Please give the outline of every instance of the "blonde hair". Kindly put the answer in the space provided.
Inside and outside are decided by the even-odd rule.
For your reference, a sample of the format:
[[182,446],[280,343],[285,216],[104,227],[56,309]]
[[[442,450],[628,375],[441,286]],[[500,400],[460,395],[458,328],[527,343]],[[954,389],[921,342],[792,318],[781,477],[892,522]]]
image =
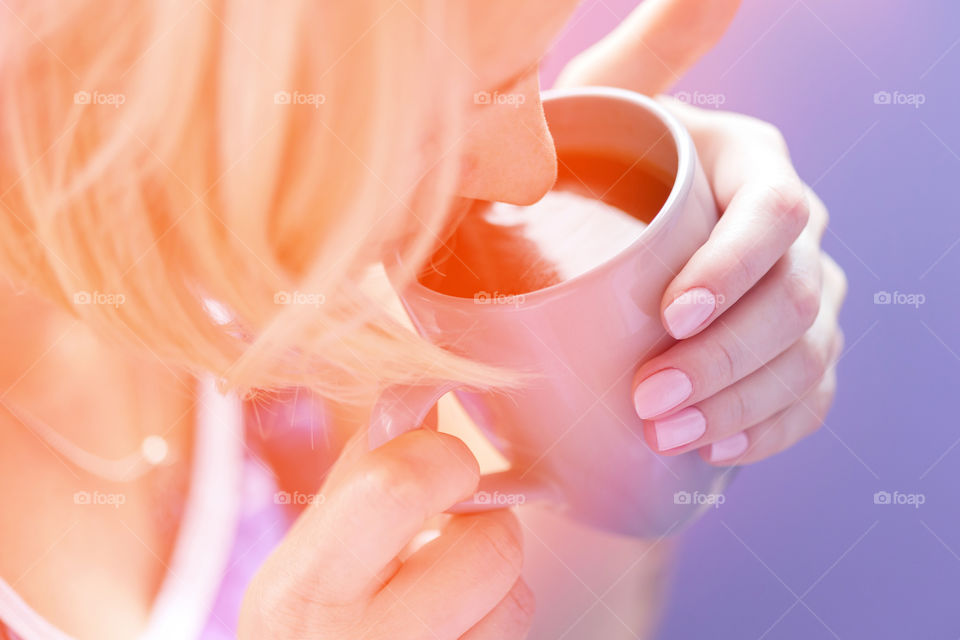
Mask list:
[[303,385],[343,402],[361,401],[386,384],[456,380],[482,387],[505,382],[505,374],[459,357],[416,336],[386,313],[383,302],[362,285],[365,272],[390,246],[403,246],[406,264],[423,264],[445,220],[459,169],[454,152],[464,94],[451,55],[438,35],[466,29],[441,0],[255,3],[226,0],[59,1],[12,1],[0,24],[0,271],[129,345],[148,350],[169,364],[217,374],[226,387],[243,389]]

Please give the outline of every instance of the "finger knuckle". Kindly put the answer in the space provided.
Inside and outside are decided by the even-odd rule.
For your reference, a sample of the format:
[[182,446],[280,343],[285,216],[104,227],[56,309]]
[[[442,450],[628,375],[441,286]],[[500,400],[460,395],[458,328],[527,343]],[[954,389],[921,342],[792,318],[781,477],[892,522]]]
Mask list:
[[834,362],[839,359],[840,356],[843,352],[846,342],[845,334],[838,326],[835,331],[833,343],[831,351],[832,359]]
[[782,411],[771,419],[757,439],[756,459],[762,459],[773,455],[786,449],[796,441],[797,437],[794,433],[797,426],[804,420],[804,416],[798,415],[795,405]]
[[823,416],[818,408],[819,402],[810,397],[810,403],[805,415],[797,419],[792,429],[784,429],[780,435],[777,451],[783,451],[796,444],[805,438],[817,432],[823,425]]
[[285,595],[277,587],[257,576],[250,583],[245,594],[240,618],[241,628],[252,629],[260,629],[269,625],[272,617],[285,600]]
[[819,381],[823,376],[829,364],[829,351],[822,345],[817,343],[811,339],[807,339],[802,341],[798,348],[800,361],[800,367],[802,383],[805,390]]
[[723,419],[716,426],[733,427],[744,423],[749,414],[748,401],[741,390],[736,385],[728,390],[726,399],[724,403]]
[[737,368],[738,355],[725,341],[719,340],[714,343],[712,362],[715,368],[713,380],[728,381],[733,379]]
[[480,475],[479,466],[467,446],[459,438],[425,429],[419,429],[398,437],[406,440],[403,446],[388,451],[385,446],[370,453],[352,480],[361,494],[377,496],[377,501],[402,513],[409,513],[426,517],[430,515],[428,503],[437,492],[452,496],[466,496],[474,490]]
[[508,617],[510,621],[508,625],[512,627],[511,631],[520,631],[528,629],[533,619],[536,609],[536,599],[534,594],[530,588],[521,579],[508,594],[505,603],[509,612]]
[[[785,420],[783,424],[779,428],[774,430],[771,435],[768,450],[768,455],[772,455],[780,453],[786,450],[799,441],[808,431],[810,422],[817,420],[809,415],[805,417],[801,416],[791,416],[789,420]],[[796,430],[800,428],[799,432]]]
[[813,216],[815,211],[820,218],[822,226],[825,228],[830,224],[830,215],[829,210],[824,202],[810,186],[804,184],[805,191],[810,208],[810,215]]
[[763,272],[758,269],[758,265],[754,261],[749,259],[747,253],[742,251],[730,252],[725,256],[720,258],[718,261],[729,275],[729,280],[737,290],[746,290],[762,276]]
[[833,400],[833,391],[831,386],[823,384],[824,378],[815,390],[803,398],[788,413],[789,418],[776,432],[777,442],[773,452],[779,452],[786,449],[819,430],[824,425],[824,420]]
[[424,519],[428,516],[425,505],[425,490],[421,483],[417,481],[415,472],[407,461],[400,459],[386,459],[365,468],[358,474],[356,480],[362,492],[376,496],[389,507],[401,513],[421,513]]
[[786,172],[766,184],[767,205],[774,216],[778,226],[791,230],[797,236],[810,219],[811,207],[808,197],[808,192],[801,180],[794,174]]
[[472,491],[476,486],[481,475],[479,465],[474,455],[464,441],[457,437],[449,434],[422,429],[423,436],[431,439],[434,449],[431,453],[431,459],[444,468],[444,479],[446,483],[465,492]]
[[820,416],[819,423],[816,428],[823,426],[825,419],[831,408],[835,399],[836,392],[835,389],[831,389],[823,393],[822,402],[818,415]]
[[780,129],[773,124],[767,121],[750,117],[749,124],[755,137],[761,140],[770,147],[785,153],[788,151],[788,145],[785,137]]
[[849,288],[849,283],[848,278],[844,270],[837,265],[838,273],[838,278],[840,293],[839,297],[841,301],[845,299],[847,295]]
[[274,571],[269,576],[260,572],[251,582],[245,594],[238,622],[238,638],[249,638],[273,637],[280,632],[291,634],[296,638],[298,633],[306,631],[304,618],[293,612],[291,590],[286,581]]
[[731,111],[726,113],[728,120],[728,125],[731,129],[735,129],[738,135],[770,144],[785,144],[785,139],[780,129],[770,122],[747,114]]
[[785,279],[786,296],[796,320],[805,330],[812,325],[820,310],[820,286],[816,278],[807,273],[796,273],[787,275]]
[[491,519],[477,528],[475,539],[476,550],[483,562],[482,566],[488,567],[508,576],[515,577],[519,575],[522,567],[523,557],[523,543],[519,528],[501,518]]
[[824,376],[824,382],[813,395],[813,410],[817,417],[817,422],[816,429],[821,426],[834,401],[836,389],[835,384]]
[[825,276],[835,281],[838,289],[838,299],[843,300],[846,296],[849,284],[846,273],[834,259],[825,253],[823,253],[823,268]]

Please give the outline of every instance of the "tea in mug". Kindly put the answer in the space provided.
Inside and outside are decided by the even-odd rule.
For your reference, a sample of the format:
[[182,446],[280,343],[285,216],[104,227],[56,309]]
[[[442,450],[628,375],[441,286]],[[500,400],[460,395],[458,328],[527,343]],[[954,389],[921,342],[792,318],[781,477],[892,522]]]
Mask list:
[[516,295],[532,292],[574,278],[607,261],[631,245],[664,205],[673,185],[673,177],[647,163],[591,149],[559,152],[558,177],[553,189],[534,205],[524,206],[479,201],[472,203],[419,276],[420,284],[446,295],[470,298],[483,294]]

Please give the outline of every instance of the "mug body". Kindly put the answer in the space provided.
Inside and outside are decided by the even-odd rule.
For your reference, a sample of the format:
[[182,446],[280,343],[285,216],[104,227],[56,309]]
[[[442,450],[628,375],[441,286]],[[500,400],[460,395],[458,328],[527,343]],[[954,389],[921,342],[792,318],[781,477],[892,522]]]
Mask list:
[[415,282],[402,289],[400,297],[418,331],[433,342],[454,345],[454,351],[478,361],[527,372],[531,379],[519,389],[505,392],[456,391],[467,412],[515,468],[547,479],[558,489],[571,516],[591,525],[615,532],[639,536],[660,536],[694,517],[706,501],[691,496],[720,492],[731,471],[706,464],[696,452],[664,458],[648,449],[632,401],[632,377],[640,364],[674,344],[661,323],[660,302],[667,285],[706,240],[717,219],[716,206],[688,132],[653,100],[632,92],[602,87],[544,93],[546,117],[558,149],[604,149],[645,161],[675,178],[667,201],[634,243],[599,266],[561,283],[518,296],[467,299],[444,295]]

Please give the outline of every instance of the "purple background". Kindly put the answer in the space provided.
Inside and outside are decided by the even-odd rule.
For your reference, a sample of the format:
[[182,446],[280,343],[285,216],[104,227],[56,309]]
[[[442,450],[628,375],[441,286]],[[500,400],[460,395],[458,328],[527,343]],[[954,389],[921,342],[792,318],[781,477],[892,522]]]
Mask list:
[[[842,319],[848,345],[839,366],[840,394],[824,428],[783,455],[743,470],[727,493],[727,502],[681,536],[681,549],[660,638],[957,638],[960,634],[960,443],[958,408],[960,384],[960,214],[960,4],[954,0],[745,0],[737,18],[721,44],[683,79],[674,90],[723,94],[726,108],[770,120],[783,130],[801,176],[816,189],[831,210],[832,222],[823,244],[848,273],[850,288]],[[563,61],[601,36],[636,5],[636,0],[586,0],[543,69],[547,87]],[[874,103],[877,91],[923,94],[927,102],[919,107]],[[874,504],[876,491],[923,494],[923,506]],[[883,291],[925,295],[921,306],[874,304],[874,294]]]

